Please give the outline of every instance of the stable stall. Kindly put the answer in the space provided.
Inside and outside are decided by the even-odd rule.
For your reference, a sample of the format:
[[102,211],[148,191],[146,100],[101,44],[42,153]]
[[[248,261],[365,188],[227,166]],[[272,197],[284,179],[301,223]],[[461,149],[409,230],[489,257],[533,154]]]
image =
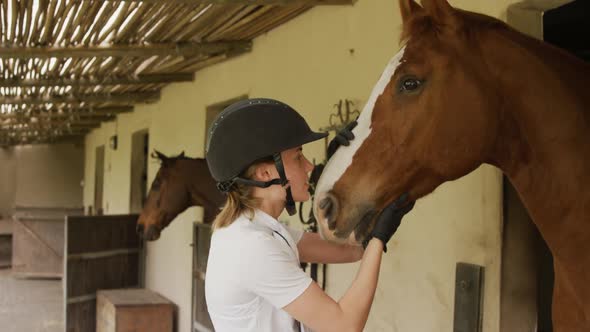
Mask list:
[[21,278],[55,278],[59,279],[63,277],[64,255],[64,223],[66,216],[83,215],[83,209],[70,208],[44,207],[27,207],[17,206],[12,219],[13,236],[12,243],[12,268],[13,276]]

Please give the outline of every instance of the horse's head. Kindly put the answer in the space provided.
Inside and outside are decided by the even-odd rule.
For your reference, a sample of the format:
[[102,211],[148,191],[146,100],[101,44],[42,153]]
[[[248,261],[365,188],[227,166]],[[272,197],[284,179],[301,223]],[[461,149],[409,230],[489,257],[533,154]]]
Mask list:
[[191,197],[189,186],[190,167],[187,167],[187,161],[193,160],[184,156],[184,152],[176,157],[168,157],[156,150],[151,157],[160,160],[161,166],[152,184],[142,211],[138,219],[137,232],[146,239],[152,241],[158,239],[162,230],[169,225],[172,220],[179,214],[191,205]]
[[391,60],[371,94],[354,130],[355,138],[348,147],[341,147],[330,160],[319,182],[314,208],[323,236],[328,239],[347,238],[358,243],[371,229],[375,214],[405,192],[414,200],[431,192],[441,183],[458,178],[473,170],[488,158],[495,145],[495,139],[499,120],[495,111],[501,104],[480,48],[481,38],[489,28],[503,25],[498,21],[481,15],[455,10],[444,0],[422,0],[422,7],[412,0],[399,0],[403,23],[403,47]]

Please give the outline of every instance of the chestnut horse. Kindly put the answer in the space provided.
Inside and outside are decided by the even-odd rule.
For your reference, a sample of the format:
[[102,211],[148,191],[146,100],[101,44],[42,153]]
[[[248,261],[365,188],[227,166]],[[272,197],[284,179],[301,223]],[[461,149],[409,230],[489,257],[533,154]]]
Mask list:
[[345,238],[358,241],[370,231],[375,213],[406,192],[415,200],[427,195],[444,182],[458,179],[486,163],[500,168],[513,184],[554,256],[555,282],[552,313],[555,331],[590,331],[590,178],[590,65],[564,51],[519,33],[502,22],[493,18],[452,8],[446,0],[423,0],[421,6],[412,0],[400,0],[403,28],[403,47],[388,65],[374,89],[353,131],[356,137],[348,147],[341,147],[328,163],[318,185],[314,211],[324,237],[334,240]]
[[168,157],[157,151],[151,156],[160,160],[161,166],[152,184],[145,204],[138,220],[137,232],[150,242],[158,239],[162,230],[169,225],[174,218],[189,207],[194,206],[202,206],[204,210],[204,223],[211,223],[225,201],[225,196],[217,189],[215,181],[211,176],[205,159],[185,157],[183,153],[176,157]]

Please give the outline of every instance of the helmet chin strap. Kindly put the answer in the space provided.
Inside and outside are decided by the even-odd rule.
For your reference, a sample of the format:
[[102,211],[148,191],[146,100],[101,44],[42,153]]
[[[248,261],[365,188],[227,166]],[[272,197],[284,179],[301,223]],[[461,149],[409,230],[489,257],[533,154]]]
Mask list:
[[235,183],[236,183],[263,188],[266,188],[272,185],[280,185],[286,189],[286,198],[285,207],[289,215],[293,215],[297,212],[295,203],[293,199],[291,190],[290,186],[285,188],[289,184],[285,174],[284,167],[280,153],[274,153],[273,158],[275,165],[280,177],[267,182],[259,181],[237,177],[229,181],[218,183],[217,186],[219,190],[225,193],[231,191]]
[[[289,182],[286,177],[282,160],[280,153],[275,153],[273,156],[274,162],[280,177],[281,184],[284,188]],[[296,214],[296,206],[292,196],[291,188],[290,186],[285,188],[286,192],[286,202],[285,207],[287,211],[290,216]]]

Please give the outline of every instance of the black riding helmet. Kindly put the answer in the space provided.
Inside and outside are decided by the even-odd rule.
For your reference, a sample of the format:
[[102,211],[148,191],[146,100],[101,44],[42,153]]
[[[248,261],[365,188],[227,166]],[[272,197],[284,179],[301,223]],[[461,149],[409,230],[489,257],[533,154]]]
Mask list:
[[[211,126],[208,136],[206,151],[206,159],[212,176],[217,182],[218,189],[224,193],[233,190],[235,182],[265,188],[271,185],[278,184],[284,186],[288,183],[285,174],[280,152],[326,137],[328,133],[317,133],[312,131],[304,119],[291,107],[276,100],[262,98],[242,100],[229,106],[220,113]],[[256,161],[273,156],[280,178],[265,182],[256,181],[249,179],[241,178],[240,174]],[[290,215],[295,213],[295,207],[290,188],[286,188],[287,196],[286,208]]]

